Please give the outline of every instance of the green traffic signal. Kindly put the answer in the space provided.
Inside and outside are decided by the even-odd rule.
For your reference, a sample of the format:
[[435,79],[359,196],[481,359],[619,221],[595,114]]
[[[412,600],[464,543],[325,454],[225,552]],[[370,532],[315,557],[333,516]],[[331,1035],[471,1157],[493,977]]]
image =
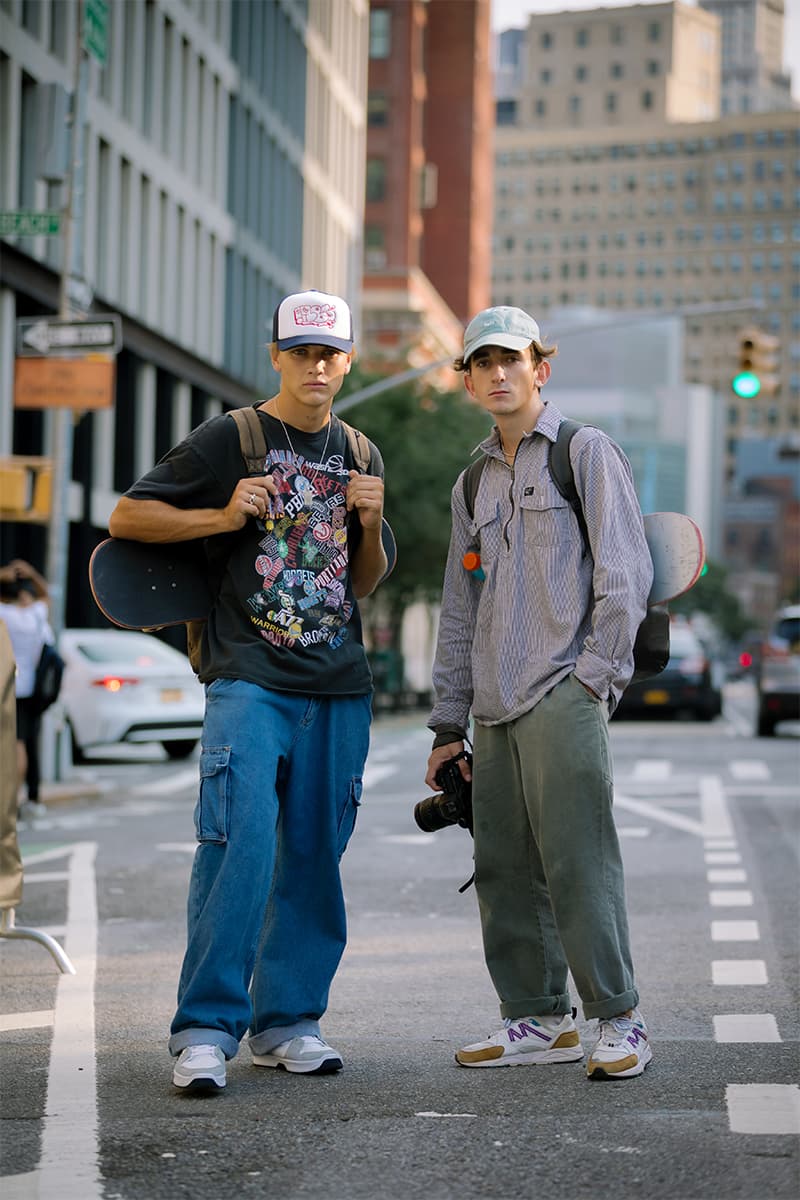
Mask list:
[[741,398],[747,399],[756,397],[759,393],[761,389],[761,382],[758,376],[751,371],[742,371],[733,378],[731,385],[734,394]]

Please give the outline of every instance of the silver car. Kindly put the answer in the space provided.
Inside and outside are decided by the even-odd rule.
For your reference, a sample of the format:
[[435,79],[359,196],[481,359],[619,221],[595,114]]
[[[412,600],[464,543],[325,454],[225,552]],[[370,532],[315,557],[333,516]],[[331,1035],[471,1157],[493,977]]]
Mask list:
[[758,736],[774,736],[777,723],[784,720],[800,720],[800,604],[782,608],[777,614],[772,627],[760,650],[757,681],[758,703],[757,730]]

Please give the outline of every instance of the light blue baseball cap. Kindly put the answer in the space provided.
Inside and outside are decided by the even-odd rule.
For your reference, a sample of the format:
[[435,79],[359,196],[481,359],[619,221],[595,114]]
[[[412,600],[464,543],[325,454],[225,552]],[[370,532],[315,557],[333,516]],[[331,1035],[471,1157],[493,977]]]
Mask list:
[[508,306],[496,306],[484,310],[477,314],[467,326],[464,336],[463,360],[465,364],[477,350],[489,344],[515,350],[525,350],[533,341],[540,342],[540,332],[536,321],[528,314],[519,308]]

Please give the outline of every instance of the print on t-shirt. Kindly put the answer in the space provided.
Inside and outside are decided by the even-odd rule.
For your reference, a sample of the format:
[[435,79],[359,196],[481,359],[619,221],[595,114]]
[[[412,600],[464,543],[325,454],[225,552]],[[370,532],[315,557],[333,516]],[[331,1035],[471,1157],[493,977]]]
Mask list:
[[301,456],[285,450],[269,450],[265,462],[265,473],[271,474],[279,490],[272,502],[273,516],[267,515],[254,566],[262,587],[246,599],[252,623],[266,642],[294,649],[324,643],[336,650],[348,637],[347,625],[353,612],[353,604],[345,599],[345,582],[348,565],[346,488],[350,476],[341,454],[332,455],[324,464],[310,463]]

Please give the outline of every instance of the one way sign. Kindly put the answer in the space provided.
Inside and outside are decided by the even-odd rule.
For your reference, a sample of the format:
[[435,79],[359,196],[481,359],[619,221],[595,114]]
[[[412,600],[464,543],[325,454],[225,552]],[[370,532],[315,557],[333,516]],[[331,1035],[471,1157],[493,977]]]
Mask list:
[[93,314],[91,320],[81,321],[64,321],[47,317],[19,319],[16,324],[17,340],[17,355],[22,356],[55,356],[74,357],[94,353],[117,353],[121,346],[121,321],[118,314],[98,315]]

